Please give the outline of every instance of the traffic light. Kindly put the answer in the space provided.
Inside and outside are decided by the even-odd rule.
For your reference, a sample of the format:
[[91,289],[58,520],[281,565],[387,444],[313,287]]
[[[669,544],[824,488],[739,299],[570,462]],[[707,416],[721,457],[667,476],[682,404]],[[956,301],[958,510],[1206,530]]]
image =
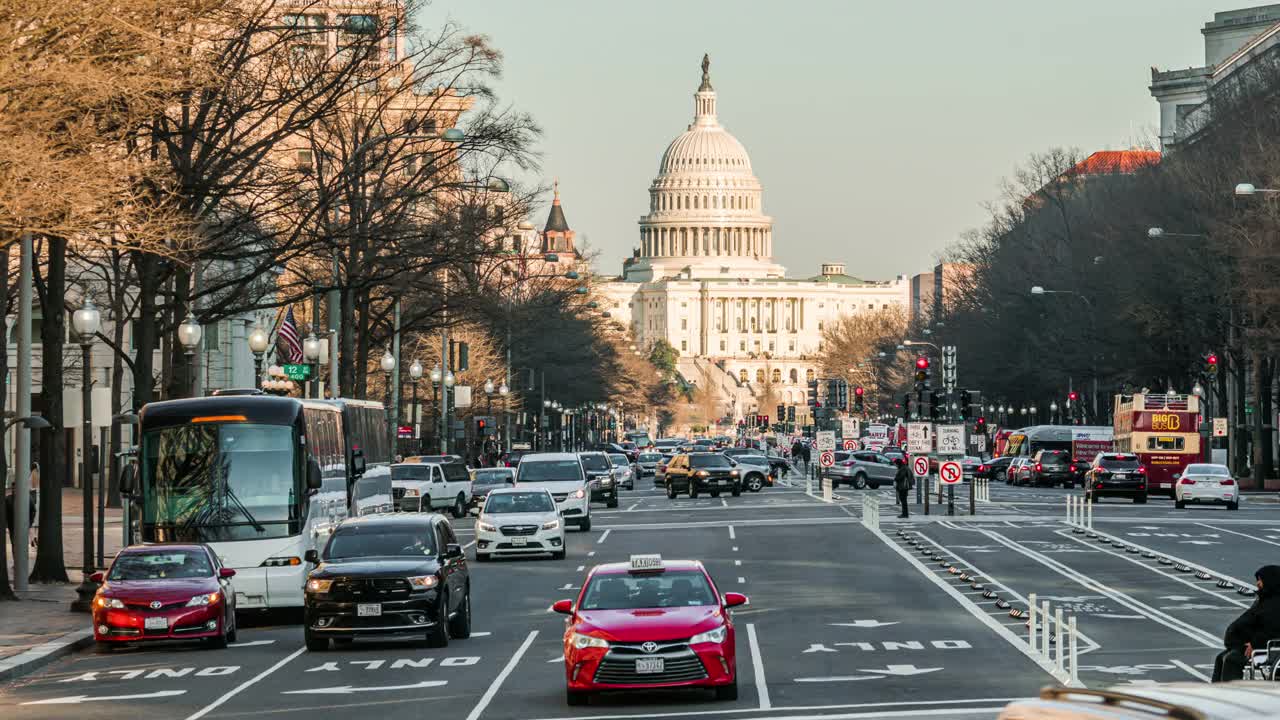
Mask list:
[[1079,395],[1076,391],[1071,391],[1068,395],[1068,400],[1071,402],[1075,402],[1079,400]]
[[818,390],[818,384],[816,380],[808,380],[807,400],[810,408],[816,408],[820,407],[817,390]]
[[489,427],[488,418],[485,417],[475,418],[475,433],[477,437],[484,437],[493,433],[493,429]]
[[849,406],[848,391],[848,383],[844,380],[839,380],[837,383],[837,407],[846,412]]
[[910,420],[912,415],[912,397],[909,393],[904,395],[903,404],[902,402],[903,416],[904,420]]
[[787,422],[794,423],[796,419],[796,408],[794,405],[786,407],[786,414]]
[[945,407],[940,391],[934,390],[929,393],[929,415],[930,419],[935,421],[939,420]]
[[928,385],[930,374],[930,366],[929,359],[925,356],[917,356],[915,363],[916,370],[915,377],[917,390],[924,390]]
[[786,411],[786,406],[783,404],[779,404],[777,407],[777,415],[776,417],[780,420],[785,417]]
[[965,421],[971,419],[971,402],[972,398],[971,393],[967,390],[962,390],[960,394],[960,409],[962,417]]
[[986,435],[987,429],[985,417],[979,416],[976,420],[975,427],[975,431],[980,434]]
[[856,386],[854,392],[855,411],[861,414],[864,410],[864,388],[861,386]]
[[1217,355],[1214,353],[1210,353],[1205,357],[1206,371],[1210,376],[1217,376],[1219,360]]

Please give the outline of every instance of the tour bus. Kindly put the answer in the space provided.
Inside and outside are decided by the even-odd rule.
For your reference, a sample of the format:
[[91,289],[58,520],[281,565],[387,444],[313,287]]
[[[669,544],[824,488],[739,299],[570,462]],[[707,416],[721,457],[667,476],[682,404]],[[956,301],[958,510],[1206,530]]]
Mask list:
[[1072,452],[1072,459],[1080,461],[1092,461],[1099,452],[1108,452],[1113,450],[1113,428],[1104,426],[1052,425],[1039,425],[1013,431],[1008,435],[1003,454],[1015,457],[1034,457],[1040,450],[1067,450]]
[[1174,495],[1176,485],[1187,464],[1203,462],[1199,426],[1200,398],[1194,395],[1155,393],[1155,394],[1116,395],[1114,416],[1115,451],[1135,453],[1146,470],[1149,494]]
[[140,445],[120,484],[139,516],[132,542],[207,542],[226,566],[235,569],[238,610],[301,607],[306,574],[310,569],[304,559],[308,550],[319,550],[334,527],[348,516],[390,510],[391,503],[388,437],[377,429],[386,425],[380,404],[351,400],[303,400],[262,395],[234,395],[147,403],[139,413]]
[[636,444],[639,448],[643,449],[652,446],[653,442],[648,431],[639,429],[630,431],[625,434],[625,440]]

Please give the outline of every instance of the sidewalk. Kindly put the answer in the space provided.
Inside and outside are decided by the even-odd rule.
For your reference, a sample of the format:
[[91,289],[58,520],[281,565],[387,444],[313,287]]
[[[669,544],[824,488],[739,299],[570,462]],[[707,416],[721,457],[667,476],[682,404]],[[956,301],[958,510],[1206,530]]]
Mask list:
[[[70,584],[30,584],[28,590],[18,593],[20,602],[0,602],[0,682],[22,675],[91,643],[92,637],[88,614],[70,612],[70,603],[77,598],[75,588],[81,580],[82,543],[83,539],[82,494],[78,489],[64,489],[62,497],[64,557]],[[108,565],[121,546],[121,510],[108,508],[106,512],[106,530],[104,540],[105,561]],[[29,548],[29,559],[34,562],[35,549]],[[14,576],[11,556],[9,571],[11,582]]]

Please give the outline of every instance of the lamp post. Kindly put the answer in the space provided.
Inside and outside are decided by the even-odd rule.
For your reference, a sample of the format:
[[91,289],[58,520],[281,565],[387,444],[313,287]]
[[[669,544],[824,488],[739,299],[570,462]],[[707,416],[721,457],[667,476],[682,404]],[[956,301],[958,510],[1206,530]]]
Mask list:
[[[443,379],[442,370],[438,364],[433,367],[430,373],[430,379],[433,389],[433,407],[443,416],[443,410],[440,406],[439,394],[439,389]],[[436,445],[439,453],[444,454],[441,443],[438,438]],[[437,428],[438,433],[443,426],[443,420],[442,418]]]
[[312,388],[312,397],[318,398],[321,396],[319,374],[319,360],[321,349],[321,345],[320,341],[313,330],[303,342],[303,355],[308,364],[312,366],[312,375],[310,384]]
[[1058,424],[1058,406],[1056,401],[1052,401],[1049,407],[1049,409],[1051,416],[1051,424]]
[[505,382],[499,385],[498,390],[499,395],[502,401],[503,420],[504,436],[501,449],[505,448],[508,452],[510,449],[510,438],[509,427],[507,424],[509,418],[508,411],[508,395],[510,391],[508,386]]
[[186,358],[188,393],[194,396],[196,383],[194,363],[194,355],[199,346],[202,336],[202,327],[189,310],[187,317],[179,326],[177,330],[179,342],[183,346]]
[[268,334],[260,324],[255,324],[248,337],[248,344],[250,349],[254,356],[254,388],[262,388],[262,377],[261,364],[265,353],[269,344],[269,339]]
[[419,382],[424,372],[424,367],[418,359],[415,359],[409,369],[409,373],[413,386],[412,390],[413,394],[411,409],[411,423],[413,430],[414,451],[421,454],[420,421],[420,415],[418,397]]
[[491,379],[486,379],[483,387],[486,397],[486,415],[491,416],[491,410],[492,396],[496,389],[495,385]]
[[83,506],[82,580],[76,589],[77,599],[72,602],[70,609],[74,612],[90,612],[97,587],[90,579],[94,571],[93,491],[92,487],[93,463],[92,459],[93,443],[92,414],[92,350],[94,339],[101,326],[101,314],[86,294],[83,305],[72,314],[72,324],[82,349],[82,428],[81,475]]
[[[1077,297],[1088,306],[1091,332],[1094,337],[1090,339],[1096,341],[1097,336],[1096,321],[1096,312],[1092,301],[1082,293],[1068,290],[1048,290],[1041,286],[1033,286],[1030,290],[1030,294],[1034,296],[1053,295],[1065,295]],[[1092,379],[1091,400],[1093,414],[1096,419],[1098,415],[1098,389],[1097,366],[1097,355],[1090,349]]]
[[391,407],[391,377],[396,365],[396,360],[388,347],[380,361],[380,367],[384,374],[385,379],[386,415],[387,430],[391,454],[394,455],[395,441],[397,435],[396,420]]

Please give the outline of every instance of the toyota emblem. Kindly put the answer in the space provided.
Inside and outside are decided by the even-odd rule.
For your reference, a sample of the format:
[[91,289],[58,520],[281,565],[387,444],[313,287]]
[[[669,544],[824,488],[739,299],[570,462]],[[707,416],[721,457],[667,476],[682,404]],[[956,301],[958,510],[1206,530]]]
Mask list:
[[658,648],[657,643],[650,641],[651,642],[646,642],[641,645],[641,649],[646,653],[652,654],[656,652]]
[[162,603],[159,601],[151,601],[149,605],[151,609],[159,609],[162,607]]

